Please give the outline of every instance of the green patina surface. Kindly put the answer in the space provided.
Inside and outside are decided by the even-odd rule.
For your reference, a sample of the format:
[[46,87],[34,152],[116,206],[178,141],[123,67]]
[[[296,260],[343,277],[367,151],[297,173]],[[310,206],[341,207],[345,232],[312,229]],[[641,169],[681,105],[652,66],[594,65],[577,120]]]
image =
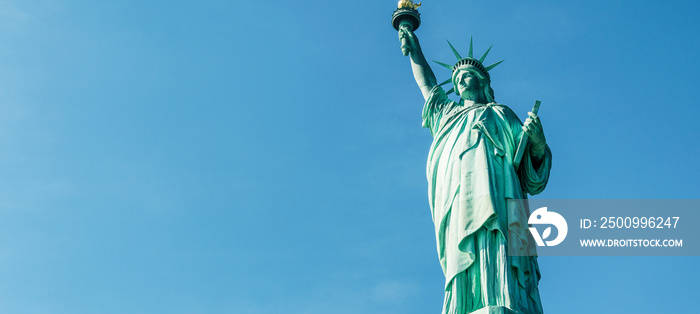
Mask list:
[[[538,291],[539,269],[536,257],[508,254],[509,250],[532,252],[535,246],[528,241],[527,222],[530,211],[526,200],[528,194],[535,195],[543,191],[549,178],[552,156],[546,141],[540,120],[536,113],[530,112],[524,123],[506,106],[496,103],[488,72],[499,62],[491,66],[482,65],[487,53],[479,59],[473,58],[471,42],[468,56],[464,58],[449,44],[458,60],[454,65],[438,62],[454,71],[450,79],[438,85],[432,70],[425,58],[411,26],[404,23],[399,26],[399,37],[402,42],[402,52],[410,57],[413,73],[426,101],[422,111],[423,126],[429,129],[433,137],[427,164],[428,191],[430,207],[435,228],[438,256],[446,279],[443,313],[543,313],[542,306]],[[519,144],[524,137],[530,138],[517,168],[514,163]],[[461,97],[459,101],[450,100],[447,95],[453,91]],[[454,87],[446,92],[441,86],[449,83]]]

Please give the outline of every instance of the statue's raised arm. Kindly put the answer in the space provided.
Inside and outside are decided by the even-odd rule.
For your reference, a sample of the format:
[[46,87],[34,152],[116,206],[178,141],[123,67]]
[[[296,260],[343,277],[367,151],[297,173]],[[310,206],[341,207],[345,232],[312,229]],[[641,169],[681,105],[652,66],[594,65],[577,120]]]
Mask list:
[[410,28],[403,23],[399,28],[399,39],[401,40],[406,39],[407,46],[402,46],[403,54],[409,54],[414,77],[425,99],[427,100],[431,90],[437,83],[436,78],[433,72],[423,54],[417,37]]
[[410,0],[399,0],[397,11],[394,11],[392,18],[392,25],[398,31],[403,55],[410,55],[410,58],[415,79],[425,99],[427,100],[431,90],[437,83],[435,76],[427,62],[423,54],[417,38],[413,32],[420,26],[420,15],[417,9],[422,3],[415,4]]

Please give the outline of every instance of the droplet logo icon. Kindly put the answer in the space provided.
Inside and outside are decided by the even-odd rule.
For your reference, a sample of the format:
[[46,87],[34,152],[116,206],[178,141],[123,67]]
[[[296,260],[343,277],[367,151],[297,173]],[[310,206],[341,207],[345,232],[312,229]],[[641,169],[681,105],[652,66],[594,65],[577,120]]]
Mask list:
[[545,241],[552,233],[552,226],[547,227],[541,236],[535,227],[529,227],[529,229],[538,246],[555,246],[561,243],[566,237],[568,230],[568,226],[563,216],[555,212],[547,211],[547,207],[542,207],[532,212],[528,220],[528,224],[533,225],[553,225],[557,230],[557,235],[555,239],[547,241]]

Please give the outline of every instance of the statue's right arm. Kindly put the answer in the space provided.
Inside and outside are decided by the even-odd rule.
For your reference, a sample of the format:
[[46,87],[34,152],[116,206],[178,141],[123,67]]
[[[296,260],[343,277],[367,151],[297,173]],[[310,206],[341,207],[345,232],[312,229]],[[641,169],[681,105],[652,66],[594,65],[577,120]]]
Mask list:
[[414,77],[425,99],[427,100],[432,89],[437,83],[435,76],[424,56],[417,38],[414,33],[402,25],[399,30],[399,39],[406,38],[407,40],[410,58]]

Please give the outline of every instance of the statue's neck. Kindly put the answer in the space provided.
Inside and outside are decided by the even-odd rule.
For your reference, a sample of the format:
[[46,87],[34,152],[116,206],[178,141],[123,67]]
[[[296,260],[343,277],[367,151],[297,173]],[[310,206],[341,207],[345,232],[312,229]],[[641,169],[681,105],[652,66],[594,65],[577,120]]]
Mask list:
[[476,91],[472,92],[468,91],[465,91],[460,95],[462,99],[466,102],[472,102],[476,104],[486,104],[486,100],[481,93],[480,93]]

